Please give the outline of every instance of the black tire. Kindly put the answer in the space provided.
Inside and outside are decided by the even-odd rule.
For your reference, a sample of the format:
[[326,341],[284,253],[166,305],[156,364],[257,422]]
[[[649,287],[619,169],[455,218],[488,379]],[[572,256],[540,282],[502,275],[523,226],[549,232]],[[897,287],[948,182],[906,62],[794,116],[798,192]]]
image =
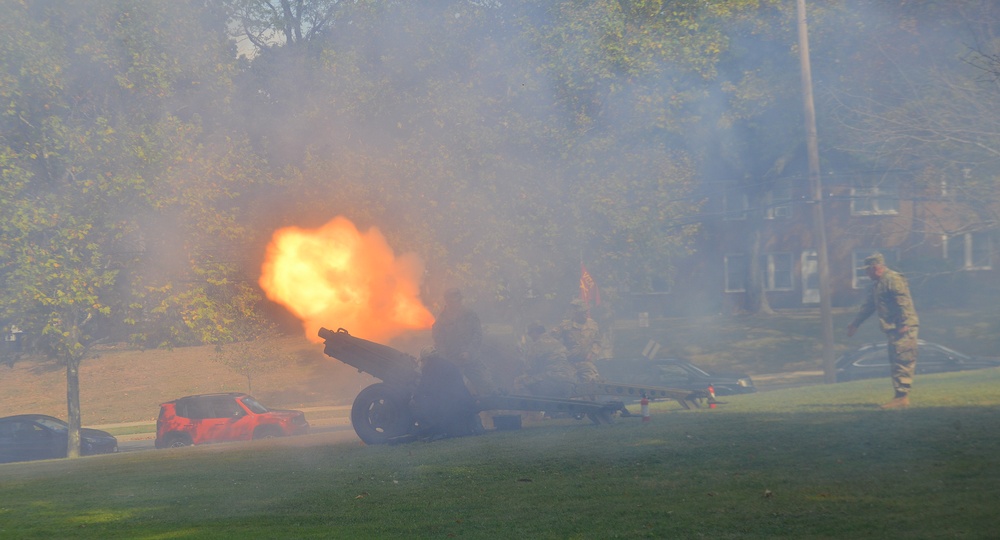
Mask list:
[[167,436],[165,440],[165,448],[177,448],[189,446],[193,444],[189,436],[179,433],[175,433]]
[[266,427],[261,427],[255,430],[253,437],[253,440],[267,439],[276,438],[282,436],[282,432],[277,428],[270,426],[264,426]]
[[409,407],[409,396],[403,396],[384,383],[377,383],[363,389],[354,401],[351,412],[351,422],[359,438],[367,444],[384,444],[394,439],[410,434],[414,427],[414,422]]

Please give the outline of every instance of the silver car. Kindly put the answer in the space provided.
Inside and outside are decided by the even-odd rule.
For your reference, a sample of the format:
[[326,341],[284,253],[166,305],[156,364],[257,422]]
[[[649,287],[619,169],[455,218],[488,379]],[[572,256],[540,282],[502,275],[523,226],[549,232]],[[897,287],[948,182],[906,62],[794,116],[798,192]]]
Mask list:
[[[964,354],[939,344],[918,340],[918,354],[916,366],[916,375],[990,368],[1000,366],[1000,359],[989,357],[975,357]],[[890,369],[886,342],[863,346],[840,356],[836,362],[836,381],[840,382],[890,376]]]

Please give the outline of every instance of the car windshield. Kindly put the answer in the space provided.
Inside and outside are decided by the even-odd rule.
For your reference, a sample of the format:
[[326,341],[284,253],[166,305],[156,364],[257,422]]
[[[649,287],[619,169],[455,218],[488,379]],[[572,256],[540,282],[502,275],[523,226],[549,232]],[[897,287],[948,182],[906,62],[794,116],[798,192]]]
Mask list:
[[885,354],[884,349],[880,349],[878,345],[872,345],[868,346],[865,346],[853,351],[849,351],[841,355],[836,361],[837,366],[842,367],[854,363],[862,357],[880,353],[884,355]]
[[946,354],[951,356],[951,357],[963,360],[970,359],[968,355],[961,353],[939,344],[935,344],[940,350]]
[[64,432],[68,430],[67,424],[58,419],[45,417],[39,417],[34,419],[36,423],[51,430],[59,432]]
[[695,365],[683,362],[678,362],[677,365],[683,369],[687,371],[694,372],[698,375],[708,377],[712,374],[703,369]]
[[267,408],[252,397],[249,396],[241,399],[242,403],[251,411],[257,414],[261,414],[269,412],[268,408]]

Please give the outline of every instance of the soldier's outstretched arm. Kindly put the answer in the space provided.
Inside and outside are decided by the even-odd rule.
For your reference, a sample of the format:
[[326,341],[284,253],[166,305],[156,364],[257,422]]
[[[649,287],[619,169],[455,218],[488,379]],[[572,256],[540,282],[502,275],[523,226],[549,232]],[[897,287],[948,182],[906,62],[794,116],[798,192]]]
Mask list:
[[848,325],[848,337],[853,336],[859,326],[869,317],[875,312],[875,307],[874,294],[869,290],[866,300],[862,305],[853,321]]

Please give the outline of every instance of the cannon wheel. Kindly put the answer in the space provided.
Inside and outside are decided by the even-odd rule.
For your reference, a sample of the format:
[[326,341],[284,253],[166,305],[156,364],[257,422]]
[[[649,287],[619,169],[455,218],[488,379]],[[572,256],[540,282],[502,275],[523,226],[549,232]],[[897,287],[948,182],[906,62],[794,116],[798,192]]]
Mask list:
[[367,444],[384,444],[395,438],[404,436],[410,433],[414,425],[414,421],[411,415],[407,396],[402,396],[398,390],[394,390],[384,383],[377,383],[363,389],[355,399],[351,411],[351,422],[359,438]]

